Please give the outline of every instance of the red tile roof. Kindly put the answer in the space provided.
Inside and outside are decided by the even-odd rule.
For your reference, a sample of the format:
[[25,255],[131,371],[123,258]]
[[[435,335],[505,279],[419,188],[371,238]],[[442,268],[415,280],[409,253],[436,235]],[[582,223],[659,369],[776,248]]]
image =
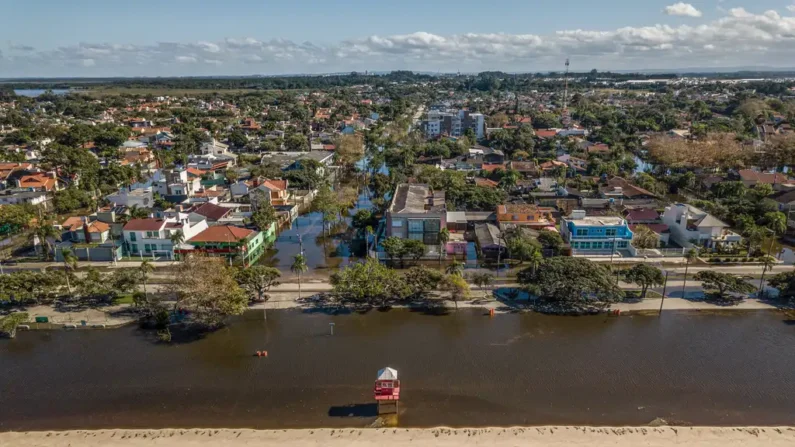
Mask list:
[[496,188],[498,185],[498,183],[492,180],[484,178],[475,178],[475,184],[478,186],[492,188]]
[[557,134],[557,130],[555,129],[539,129],[535,131],[537,137],[542,138],[551,138],[556,136]]
[[221,242],[240,241],[245,239],[256,232],[255,231],[235,226],[212,226],[190,239],[190,242]]
[[283,191],[287,189],[287,180],[264,180],[261,185],[271,190],[276,191]]
[[210,203],[205,203],[192,212],[203,216],[208,219],[216,221],[222,218],[231,211],[230,209]]
[[626,220],[631,223],[638,221],[651,221],[658,220],[660,217],[659,213],[654,209],[648,208],[640,208],[638,209],[633,209],[628,211],[626,215]]
[[123,230],[128,231],[158,231],[165,227],[167,221],[161,219],[146,218],[148,219],[135,219],[131,220],[124,226]]
[[27,175],[20,178],[20,187],[25,188],[42,188],[48,191],[52,190],[56,184],[56,180],[50,177],[43,173],[35,173],[37,174]]

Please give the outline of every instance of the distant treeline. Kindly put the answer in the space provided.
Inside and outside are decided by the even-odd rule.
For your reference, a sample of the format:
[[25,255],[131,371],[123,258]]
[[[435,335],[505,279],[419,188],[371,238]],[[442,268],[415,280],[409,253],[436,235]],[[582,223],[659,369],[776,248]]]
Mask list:
[[[123,89],[210,89],[214,90],[235,89],[268,90],[325,89],[361,85],[384,86],[396,83],[440,82],[443,87],[470,90],[501,90],[511,86],[527,86],[563,77],[563,72],[531,73],[510,73],[492,71],[475,74],[432,74],[407,71],[395,71],[388,73],[347,73],[319,75],[214,77],[117,78],[65,78],[11,79],[0,81],[0,89],[67,89],[72,88],[85,89],[109,87]],[[755,72],[751,71],[728,73],[620,73],[592,71],[569,73],[569,78],[576,82],[590,82],[605,81],[613,83],[629,80],[673,79],[684,77],[702,77],[718,79],[769,78],[795,77],[795,72]]]

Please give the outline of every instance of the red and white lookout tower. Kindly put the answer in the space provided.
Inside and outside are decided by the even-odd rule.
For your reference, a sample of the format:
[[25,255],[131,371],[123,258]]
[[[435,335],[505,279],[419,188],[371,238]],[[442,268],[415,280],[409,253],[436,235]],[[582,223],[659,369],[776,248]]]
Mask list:
[[379,405],[379,414],[385,412],[387,404],[390,408],[394,403],[394,412],[397,413],[398,406],[398,402],[400,398],[400,382],[398,378],[398,371],[390,367],[386,367],[378,371],[378,373],[374,388],[374,397]]

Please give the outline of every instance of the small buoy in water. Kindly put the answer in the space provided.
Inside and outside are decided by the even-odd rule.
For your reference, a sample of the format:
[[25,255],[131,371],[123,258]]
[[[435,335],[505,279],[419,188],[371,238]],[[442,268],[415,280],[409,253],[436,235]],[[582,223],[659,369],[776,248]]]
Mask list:
[[262,354],[261,351],[256,351],[256,355],[257,357],[261,357]]
[[268,351],[261,351],[262,357],[268,357]]
[[490,309],[489,312],[490,317],[494,317],[495,314],[495,310],[494,309]]

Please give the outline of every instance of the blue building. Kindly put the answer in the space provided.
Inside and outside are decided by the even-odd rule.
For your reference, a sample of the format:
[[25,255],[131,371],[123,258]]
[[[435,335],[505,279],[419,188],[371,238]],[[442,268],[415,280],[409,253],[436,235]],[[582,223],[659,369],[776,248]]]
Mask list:
[[573,254],[585,256],[594,255],[611,255],[615,249],[616,253],[620,251],[629,252],[630,256],[634,251],[631,247],[631,242],[634,236],[628,225],[627,221],[621,217],[607,216],[586,216],[584,211],[575,209],[570,217],[563,218],[561,222],[561,235],[572,247]]

